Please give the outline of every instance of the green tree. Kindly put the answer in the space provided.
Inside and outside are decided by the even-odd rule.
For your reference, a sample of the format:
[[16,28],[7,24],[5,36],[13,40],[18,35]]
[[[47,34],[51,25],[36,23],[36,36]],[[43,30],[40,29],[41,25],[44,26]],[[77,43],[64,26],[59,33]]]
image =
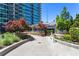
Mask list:
[[79,21],[79,14],[76,14],[76,17],[74,21]]
[[68,8],[64,7],[60,14],[61,15],[57,15],[56,20],[56,26],[58,30],[62,30],[63,31],[64,30],[69,31],[70,26],[73,24],[73,18],[67,10],[67,9]]
[[76,14],[76,18],[74,19],[72,27],[79,27],[79,14]]
[[65,20],[68,20],[66,19],[70,20],[71,18],[71,16],[69,12],[68,12],[66,7],[64,7],[60,14],[60,17]]
[[60,14],[60,17],[63,19],[67,19],[67,9],[68,8],[64,7]]
[[69,22],[70,20],[70,25],[72,25],[74,21],[72,16],[71,15]]
[[65,30],[69,31],[70,26],[71,24],[69,20],[65,20],[64,23],[65,25],[64,26]]
[[59,16],[58,14],[56,17],[56,22],[58,22],[60,17]]
[[65,30],[65,26],[64,28],[65,25],[63,21],[58,21],[57,26],[56,24],[57,29],[61,30],[61,31]]

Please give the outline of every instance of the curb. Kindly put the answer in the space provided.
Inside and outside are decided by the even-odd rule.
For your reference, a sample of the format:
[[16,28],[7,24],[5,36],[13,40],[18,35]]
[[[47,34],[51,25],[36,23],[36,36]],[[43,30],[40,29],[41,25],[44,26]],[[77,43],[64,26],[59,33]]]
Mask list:
[[79,49],[79,45],[73,44],[74,43],[70,43],[63,41],[59,40],[54,38],[57,42],[66,46],[72,47],[78,49]]
[[6,47],[0,50],[0,56],[4,56],[5,55],[9,52],[21,45],[24,44],[24,43],[29,41],[29,39],[24,39],[26,40],[22,40],[18,42]]

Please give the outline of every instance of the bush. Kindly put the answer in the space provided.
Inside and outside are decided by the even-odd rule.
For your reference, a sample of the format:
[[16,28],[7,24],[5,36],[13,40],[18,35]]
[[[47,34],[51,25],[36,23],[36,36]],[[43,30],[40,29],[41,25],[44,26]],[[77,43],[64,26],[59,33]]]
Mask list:
[[13,42],[17,42],[21,39],[17,36],[15,35],[14,34],[12,40],[13,38]]
[[7,46],[12,44],[13,43],[12,40],[8,39],[3,39],[3,45]]
[[52,32],[53,34],[54,30],[47,30],[48,33],[51,33]]
[[0,46],[3,46],[3,41],[4,40],[0,39]]
[[0,41],[0,49],[1,49],[5,46],[3,44],[3,40],[1,38]]
[[4,38],[12,40],[12,42],[16,42],[20,40],[20,38],[16,35],[14,33],[10,33],[8,32],[4,34]]
[[72,27],[74,28],[70,28],[69,32],[71,36],[72,40],[73,41],[77,41],[75,42],[79,41],[79,28]]
[[63,38],[67,40],[71,40],[71,38],[70,34],[64,34],[64,37]]
[[27,34],[22,33],[19,32],[15,34],[22,39],[27,39],[28,38]]
[[1,35],[3,36],[0,38],[0,44],[4,45],[5,46],[9,45],[20,40],[20,38],[14,34],[12,33],[7,32]]

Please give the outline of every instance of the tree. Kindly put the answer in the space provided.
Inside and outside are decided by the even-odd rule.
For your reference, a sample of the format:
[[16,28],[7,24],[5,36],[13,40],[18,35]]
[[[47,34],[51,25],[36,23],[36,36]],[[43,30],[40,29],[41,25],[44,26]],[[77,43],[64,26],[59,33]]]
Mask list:
[[26,24],[25,20],[22,18],[21,18],[18,20],[19,24],[24,25]]
[[28,27],[28,26],[25,21],[25,20],[21,18],[22,19],[16,20],[12,20],[8,21],[5,27],[5,30],[8,31],[13,32],[18,31],[22,31],[26,28],[24,27]]
[[64,7],[60,14],[61,15],[57,15],[56,20],[56,26],[58,30],[62,30],[63,31],[64,30],[69,31],[70,26],[73,24],[73,18],[67,10],[67,9],[68,8]]
[[70,20],[70,24],[71,26],[74,22],[73,17],[71,15],[69,22]]
[[69,30],[71,24],[69,20],[65,20],[64,22],[65,26],[64,26],[66,31],[70,31]]
[[60,17],[59,16],[58,14],[56,17],[56,22],[58,22]]
[[75,21],[79,21],[79,14],[76,14],[76,16]]
[[66,19],[70,20],[71,16],[69,12],[68,12],[66,7],[64,7],[60,14],[60,17],[65,20],[68,20]]
[[46,37],[47,33],[47,26],[42,23],[44,22],[40,21],[37,26],[37,27],[41,34],[43,30]]
[[57,29],[62,31],[65,30],[65,26],[64,28],[65,25],[63,21],[59,21],[56,26],[57,26]]
[[56,20],[56,25],[57,29],[61,30],[61,31],[65,30],[65,28],[64,25],[65,27],[64,20],[60,17],[58,16],[60,15],[57,15]]
[[38,28],[39,30],[43,30],[44,28],[43,22],[41,20],[38,24]]
[[76,18],[74,19],[72,27],[79,27],[79,14],[76,14]]
[[60,16],[62,19],[66,19],[67,9],[65,6],[61,12]]

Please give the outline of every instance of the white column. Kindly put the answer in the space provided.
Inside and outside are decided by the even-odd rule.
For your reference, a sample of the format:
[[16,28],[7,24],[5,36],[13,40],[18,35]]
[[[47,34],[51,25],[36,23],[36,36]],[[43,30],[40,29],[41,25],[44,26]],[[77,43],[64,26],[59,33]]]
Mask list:
[[13,17],[15,20],[15,3],[13,3]]

